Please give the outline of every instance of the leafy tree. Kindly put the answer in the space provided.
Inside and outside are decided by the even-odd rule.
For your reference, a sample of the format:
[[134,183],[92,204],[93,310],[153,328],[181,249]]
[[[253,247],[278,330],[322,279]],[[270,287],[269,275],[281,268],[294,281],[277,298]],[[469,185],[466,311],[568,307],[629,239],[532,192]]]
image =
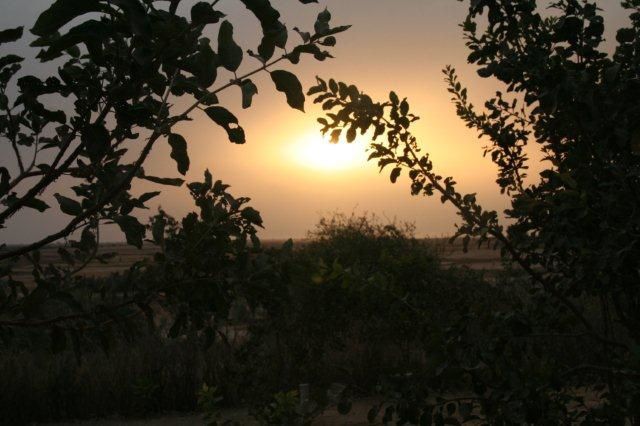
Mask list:
[[[377,161],[381,169],[391,166],[390,179],[395,183],[403,171],[408,171],[412,195],[440,196],[442,202],[454,205],[461,220],[454,238],[462,236],[465,248],[472,239],[494,241],[506,259],[518,265],[530,279],[521,285],[530,293],[520,310],[495,314],[493,320],[472,315],[469,322],[485,321],[496,340],[473,346],[464,325],[450,341],[451,363],[441,371],[456,371],[460,382],[469,383],[474,395],[464,401],[467,418],[477,406],[492,424],[555,424],[567,422],[621,424],[638,422],[640,404],[638,338],[640,292],[638,274],[640,216],[638,210],[640,151],[640,110],[637,99],[640,92],[640,1],[624,0],[621,5],[629,12],[630,25],[617,31],[615,53],[603,51],[604,20],[596,1],[560,0],[552,3],[553,16],[542,16],[535,0],[472,0],[463,27],[470,63],[477,65],[480,77],[495,79],[505,87],[479,109],[471,103],[452,66],[443,71],[459,117],[486,141],[485,153],[498,166],[497,185],[512,201],[505,214],[511,224],[503,226],[497,212],[483,209],[473,194],[460,194],[453,178],[440,176],[428,155],[422,152],[409,127],[419,118],[410,112],[409,103],[391,91],[388,101],[376,102],[353,85],[322,79],[309,91],[329,114],[319,121],[334,143],[344,134],[348,143],[370,130],[373,134],[370,159]],[[579,364],[566,364],[561,357],[540,349],[546,341],[558,341],[565,347],[579,345],[584,356]],[[441,423],[462,407],[459,402],[441,401],[424,421]],[[527,179],[528,147],[542,150],[544,169],[536,179]],[[589,406],[584,403],[585,392],[575,395],[576,388],[589,385],[585,393],[597,396],[598,404]]]
[[213,342],[221,324],[228,319],[233,303],[246,296],[247,286],[254,270],[252,257],[259,251],[260,243],[256,235],[258,227],[262,227],[262,218],[256,210],[246,205],[250,200],[244,197],[235,198],[227,190],[229,186],[224,184],[220,180],[213,182],[212,175],[206,170],[204,182],[192,182],[188,187],[199,211],[190,213],[178,223],[162,210],[151,219],[151,228],[154,241],[161,249],[152,265],[143,271],[140,282],[163,293],[159,303],[172,313],[173,324],[169,332],[169,337],[176,337],[190,330],[202,331],[203,342],[207,347]]
[[[78,342],[85,331],[96,329],[143,311],[152,316],[149,306],[158,293],[140,292],[132,282],[125,288],[101,289],[114,295],[95,304],[94,295],[78,295],[78,274],[91,260],[107,261],[110,255],[98,252],[100,226],[117,223],[131,245],[141,247],[145,238],[145,228],[132,213],[159,194],[159,190],[135,195],[131,187],[136,180],[146,180],[162,185],[182,185],[182,178],[149,176],[143,166],[154,147],[167,141],[179,173],[185,175],[190,165],[186,140],[172,129],[181,122],[192,120],[199,109],[225,130],[231,143],[243,144],[247,138],[235,115],[218,101],[217,95],[223,90],[239,90],[243,108],[249,108],[258,89],[250,78],[259,72],[269,72],[277,90],[284,93],[289,106],[303,111],[305,98],[296,75],[273,67],[288,61],[296,65],[304,54],[321,61],[332,56],[325,48],[336,44],[335,36],[349,27],[331,27],[329,11],[320,12],[313,32],[298,31],[303,42],[287,50],[289,32],[269,0],[240,0],[261,24],[262,39],[256,51],[244,52],[234,39],[234,25],[215,7],[218,1],[196,3],[183,17],[179,12],[180,0],[57,0],[39,16],[30,32],[37,37],[31,45],[40,48],[37,58],[42,62],[56,61],[58,72],[44,79],[19,74],[23,58],[12,54],[0,58],[0,138],[15,154],[15,167],[0,166],[0,226],[10,226],[9,218],[28,208],[47,213],[51,207],[40,196],[54,187],[61,192],[54,194],[59,210],[70,217],[65,226],[48,236],[20,247],[2,247],[0,254],[0,335],[7,340],[19,329],[49,329],[55,349],[64,348],[67,336]],[[22,257],[32,264],[35,287],[16,280],[11,269]],[[62,262],[46,265],[40,260],[39,248],[65,240],[58,250]],[[23,36],[22,26],[0,32],[0,43],[12,42]],[[243,209],[243,218],[257,225],[259,217],[254,210]],[[247,58],[258,66],[243,74],[236,73]],[[207,196],[192,185],[198,203],[209,202]],[[233,78],[222,82],[218,77],[225,69]],[[212,32],[217,36],[217,45],[206,36]],[[72,105],[64,110],[56,109],[59,104]],[[64,176],[65,185],[53,185]],[[178,108],[190,99],[187,108]],[[10,96],[15,86],[18,95]]]

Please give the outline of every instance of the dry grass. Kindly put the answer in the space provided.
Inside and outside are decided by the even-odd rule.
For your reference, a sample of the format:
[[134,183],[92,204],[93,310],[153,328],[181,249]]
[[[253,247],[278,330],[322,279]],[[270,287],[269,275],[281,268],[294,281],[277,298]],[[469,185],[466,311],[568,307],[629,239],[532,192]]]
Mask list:
[[[446,238],[433,238],[425,240],[432,246],[441,258],[445,266],[449,265],[464,266],[474,270],[497,271],[503,269],[500,257],[500,251],[486,245],[479,247],[475,244],[470,244],[468,252],[464,253],[462,249],[462,244],[458,241],[451,245]],[[116,253],[115,257],[105,264],[94,260],[82,271],[82,275],[89,277],[104,277],[116,272],[122,272],[138,261],[152,257],[157,248],[151,244],[145,244],[141,249],[121,243],[108,243],[101,246],[99,253]],[[22,258],[14,269],[14,278],[27,284],[32,283],[31,265]],[[41,250],[42,264],[52,263],[57,265],[61,263],[56,246],[49,246]],[[286,240],[262,240],[263,247],[269,248],[281,246]],[[294,244],[298,246],[306,245],[306,240],[296,240]]]

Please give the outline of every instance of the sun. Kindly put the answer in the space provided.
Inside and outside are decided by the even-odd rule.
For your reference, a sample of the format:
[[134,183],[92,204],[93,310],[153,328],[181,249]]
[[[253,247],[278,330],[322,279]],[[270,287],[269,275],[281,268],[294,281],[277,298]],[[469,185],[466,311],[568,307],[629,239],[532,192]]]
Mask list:
[[352,169],[364,166],[367,158],[365,146],[361,143],[356,142],[348,143],[344,141],[337,143],[331,143],[328,137],[326,138],[318,133],[309,133],[297,139],[294,144],[293,149],[293,153],[296,161],[304,167],[320,170],[329,171]]

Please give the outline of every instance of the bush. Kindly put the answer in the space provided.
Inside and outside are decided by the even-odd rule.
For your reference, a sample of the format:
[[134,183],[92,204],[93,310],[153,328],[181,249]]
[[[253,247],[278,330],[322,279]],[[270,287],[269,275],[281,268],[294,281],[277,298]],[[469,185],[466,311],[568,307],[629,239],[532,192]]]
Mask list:
[[[221,407],[232,405],[266,406],[271,403],[271,395],[296,389],[300,383],[312,383],[312,399],[321,404],[327,404],[325,391],[333,382],[344,382],[357,394],[372,393],[383,377],[402,371],[423,371],[436,369],[444,360],[432,357],[434,347],[442,344],[444,331],[461,319],[460,309],[464,306],[479,312],[490,311],[495,304],[506,303],[504,295],[484,282],[481,274],[461,268],[443,269],[430,242],[414,238],[411,226],[379,223],[374,217],[348,217],[338,215],[321,221],[310,235],[310,241],[295,247],[291,244],[253,254],[246,295],[253,303],[235,303],[251,308],[244,325],[219,323],[217,337],[204,347],[201,330],[187,330],[174,339],[166,338],[173,318],[167,318],[167,324],[130,341],[120,339],[112,343],[108,354],[94,350],[84,351],[79,358],[68,352],[56,354],[29,346],[0,352],[0,417],[14,423],[100,417],[113,415],[142,416],[161,411],[195,411],[198,406],[198,395],[203,383],[215,386],[222,397]],[[146,323],[141,319],[135,323],[144,331]],[[144,280],[144,270],[140,270],[137,279]],[[122,279],[115,276],[109,279],[115,282]]]
[[278,301],[268,308],[269,317],[252,328],[256,344],[277,346],[277,359],[264,360],[265,364],[276,370],[283,386],[306,382],[324,387],[335,381],[346,382],[366,393],[372,392],[382,376],[400,371],[434,369],[445,360],[432,358],[433,349],[443,344],[445,330],[460,320],[465,310],[491,311],[492,307],[507,303],[506,295],[486,283],[480,273],[463,268],[443,268],[429,241],[415,239],[411,225],[381,224],[374,217],[336,216],[322,220],[310,235],[310,241],[296,250],[279,252],[279,281],[272,284],[280,287]]

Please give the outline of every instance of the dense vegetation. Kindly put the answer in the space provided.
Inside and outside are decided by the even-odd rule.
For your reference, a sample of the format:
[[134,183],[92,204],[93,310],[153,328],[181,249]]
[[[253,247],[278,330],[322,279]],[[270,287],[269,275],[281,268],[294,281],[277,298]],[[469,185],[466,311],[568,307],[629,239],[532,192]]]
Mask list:
[[[332,27],[328,10],[319,13],[312,32],[300,33],[301,44],[287,45],[289,33],[277,10],[267,1],[241,1],[260,23],[261,42],[256,52],[248,50],[246,54],[233,38],[233,24],[212,3],[197,2],[189,9],[181,7],[180,1],[97,0],[56,0],[38,18],[30,32],[37,38],[30,45],[40,48],[37,59],[59,65],[54,75],[43,78],[21,73],[22,56],[10,54],[0,58],[0,135],[6,150],[16,157],[0,166],[0,227],[10,226],[10,218],[27,208],[46,214],[52,209],[42,198],[43,193],[53,194],[59,210],[70,218],[64,226],[48,236],[20,247],[0,246],[0,338],[8,342],[22,329],[39,329],[51,335],[57,347],[83,340],[86,328],[98,332],[115,317],[126,318],[136,310],[152,315],[149,305],[161,289],[156,288],[143,291],[131,286],[109,302],[91,306],[75,298],[75,277],[93,260],[108,261],[109,254],[96,255],[100,240],[100,228],[110,224],[119,226],[129,244],[141,247],[147,230],[134,214],[160,194],[158,190],[135,195],[131,185],[140,179],[163,185],[183,185],[181,178],[148,176],[143,165],[155,146],[167,142],[171,149],[171,160],[183,176],[190,166],[186,140],[172,129],[199,114],[224,129],[231,143],[245,144],[246,136],[235,115],[219,103],[217,95],[224,90],[238,89],[242,108],[249,108],[258,89],[249,77],[259,72],[268,72],[277,91],[283,92],[290,107],[303,111],[305,99],[298,77],[283,69],[273,69],[275,65],[298,64],[302,55],[324,60],[332,55],[325,49],[337,44],[334,35],[345,31],[348,26]],[[12,267],[23,256],[32,263],[36,288],[13,279]],[[43,265],[37,250],[49,244],[58,243],[61,263]],[[22,38],[22,26],[0,32],[0,45]],[[260,226],[260,217],[245,209],[243,219]],[[240,66],[251,60],[256,64],[251,70],[239,75]],[[217,52],[212,46],[209,34],[217,35]],[[54,186],[63,177],[64,187]],[[66,104],[65,111],[56,108]]]
[[[268,0],[240,0],[260,20],[263,37],[257,52],[246,52],[260,65],[239,78],[236,73],[245,55],[233,39],[233,27],[211,3],[199,2],[183,17],[175,0],[159,8],[154,0],[58,0],[40,16],[32,30],[41,61],[60,60],[58,75],[43,80],[28,75],[17,79],[18,97],[10,100],[7,94],[23,58],[11,54],[0,59],[0,135],[16,155],[16,168],[0,167],[0,226],[23,208],[45,211],[50,207],[39,198],[61,175],[72,179],[74,198],[55,193],[61,211],[72,217],[65,227],[41,241],[0,251],[0,336],[3,342],[0,411],[13,422],[103,415],[114,412],[139,415],[160,410],[192,410],[199,406],[213,425],[220,421],[219,404],[256,406],[252,415],[263,424],[294,424],[308,422],[328,403],[347,413],[353,396],[379,394],[379,401],[368,413],[369,422],[442,425],[478,421],[494,425],[529,424],[638,424],[640,413],[638,243],[640,44],[640,0],[624,0],[631,26],[617,30],[615,53],[602,51],[604,20],[595,1],[559,0],[543,15],[534,0],[472,0],[463,27],[471,64],[477,64],[480,77],[496,79],[504,88],[478,110],[451,66],[443,71],[459,117],[487,141],[486,153],[498,167],[497,185],[512,202],[505,226],[497,212],[483,209],[474,194],[459,194],[454,178],[441,176],[410,130],[417,119],[406,100],[391,92],[388,100],[377,102],[353,85],[321,78],[309,92],[328,114],[318,121],[335,142],[370,133],[372,157],[395,183],[404,170],[410,177],[412,195],[436,195],[456,208],[462,221],[457,232],[465,248],[472,242],[495,244],[515,273],[490,282],[470,271],[442,268],[431,247],[413,237],[409,227],[338,216],[320,222],[307,246],[264,249],[256,235],[263,219],[247,198],[231,196],[226,185],[205,171],[203,181],[187,185],[198,210],[177,221],[161,210],[145,228],[131,213],[159,193],[130,194],[133,179],[181,185],[183,180],[146,176],[142,166],[155,143],[165,137],[180,174],[189,168],[186,141],[171,128],[199,109],[225,129],[231,142],[244,143],[245,135],[232,112],[218,104],[216,92],[238,86],[246,108],[258,90],[248,77],[286,59],[295,65],[305,53],[323,61],[345,27],[331,27],[329,11],[319,13],[312,32],[297,31],[303,43],[286,51],[287,30]],[[78,275],[91,260],[109,261],[98,253],[100,225],[117,223],[131,245],[140,246],[148,233],[158,250],[154,258],[134,264],[127,273],[98,281]],[[286,70],[267,71],[291,107],[303,109],[305,99],[298,79]],[[16,281],[11,269],[22,256],[32,263],[35,286]],[[59,253],[63,264],[43,265],[37,249],[64,238]],[[526,177],[529,147],[544,152],[544,170],[536,177]],[[172,100],[188,94],[196,99],[186,111],[171,112]],[[203,32],[208,25],[217,25],[218,51],[214,51]],[[310,401],[291,392],[300,382],[314,385]],[[74,109],[64,112],[46,107],[60,98],[71,98]],[[213,88],[219,68],[233,74],[232,82]],[[22,28],[1,31],[1,43],[19,39]],[[60,34],[65,25],[80,16],[85,21]],[[128,162],[127,149],[137,152],[137,159]],[[24,150],[31,150],[33,161],[24,161]],[[139,152],[133,148],[136,138],[144,141]]]
[[[617,31],[615,52],[609,55],[603,48],[605,23],[596,1],[562,0],[551,3],[551,13],[543,15],[534,0],[471,0],[468,15],[462,26],[471,64],[477,64],[480,77],[495,79],[502,89],[480,109],[473,105],[452,66],[443,71],[459,117],[487,142],[485,152],[498,167],[497,185],[511,200],[511,208],[505,212],[509,225],[503,225],[497,212],[483,209],[474,194],[459,194],[454,177],[441,177],[427,153],[422,153],[409,127],[419,118],[410,112],[409,102],[392,92],[386,101],[376,102],[353,85],[318,79],[318,85],[309,91],[329,114],[318,121],[336,142],[344,132],[350,142],[358,133],[373,132],[372,158],[383,168],[390,166],[392,183],[407,169],[413,195],[440,196],[442,202],[455,206],[462,221],[455,237],[462,237],[465,245],[473,238],[500,243],[504,257],[526,272],[530,282],[520,284],[532,294],[522,306],[495,315],[502,320],[490,322],[492,341],[474,344],[467,329],[483,321],[472,316],[445,348],[450,357],[449,367],[461,381],[474,384],[468,403],[493,424],[636,423],[640,414],[640,389],[638,381],[638,247],[639,235],[638,195],[640,188],[638,147],[640,110],[637,102],[639,91],[640,1],[624,0],[621,6],[629,12],[630,25]],[[541,349],[540,336],[568,341],[576,337],[585,338],[575,343],[595,354],[590,360],[576,364]],[[536,179],[527,179],[529,147],[543,151],[543,169]],[[585,394],[575,390],[583,386],[598,396],[599,404],[585,405]]]
[[[0,417],[14,423],[116,415],[140,416],[169,411],[193,411],[198,409],[198,394],[204,384],[217,387],[215,397],[223,397],[214,410],[232,406],[252,406],[258,413],[271,395],[296,389],[300,383],[312,383],[312,399],[321,407],[329,403],[326,391],[341,382],[339,398],[334,403],[350,404],[354,397],[381,393],[381,387],[398,372],[434,370],[445,360],[428,357],[433,348],[442,344],[445,326],[460,321],[463,306],[482,313],[509,302],[504,293],[484,282],[481,275],[468,270],[443,268],[431,243],[413,238],[410,227],[379,223],[373,218],[337,216],[321,220],[308,243],[295,248],[289,242],[280,248],[254,250],[245,269],[250,276],[241,287],[247,291],[233,300],[212,337],[207,331],[187,326],[198,317],[191,313],[179,332],[171,318],[183,311],[170,312],[155,305],[157,325],[150,330],[143,316],[128,322],[129,338],[112,338],[107,350],[86,348],[79,360],[69,351],[52,354],[44,344],[30,339],[0,353]],[[158,279],[158,261],[138,264],[132,271],[138,283],[152,283]],[[166,248],[179,246],[185,237],[183,225],[166,218],[173,224],[163,240]],[[103,279],[86,279],[82,287],[114,286],[128,278],[120,274]],[[209,259],[221,259],[227,253],[210,251]],[[219,228],[204,238],[220,239]],[[231,263],[231,270],[216,265],[216,272],[235,270]],[[209,278],[207,288],[221,283]],[[198,312],[196,305],[187,312]]]

